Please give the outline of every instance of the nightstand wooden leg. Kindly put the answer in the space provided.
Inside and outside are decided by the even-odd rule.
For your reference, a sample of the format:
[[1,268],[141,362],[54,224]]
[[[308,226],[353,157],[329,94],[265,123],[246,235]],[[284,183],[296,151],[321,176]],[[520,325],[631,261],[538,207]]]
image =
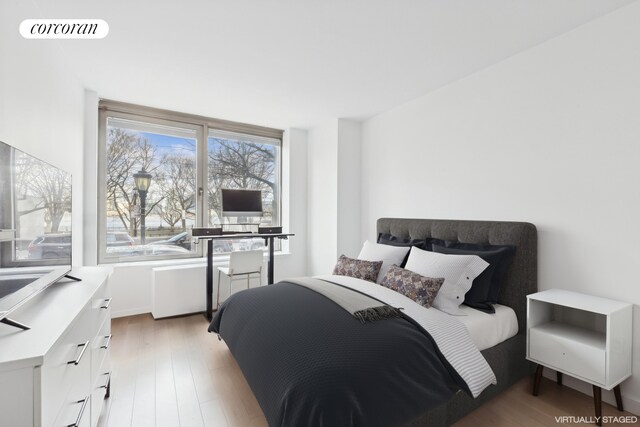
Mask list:
[[543,366],[544,365],[538,364],[535,375],[534,383],[533,388],[533,396],[537,396],[539,392],[540,384],[542,376],[543,370]]
[[557,383],[558,385],[562,385],[563,376],[562,372],[556,372],[557,379]]
[[597,426],[602,426],[602,407],[601,392],[601,388],[597,386],[593,385],[593,392],[595,409],[595,413],[597,421]]
[[615,394],[617,409],[620,411],[624,411],[623,406],[620,388],[620,385],[618,385],[614,387],[614,394]]

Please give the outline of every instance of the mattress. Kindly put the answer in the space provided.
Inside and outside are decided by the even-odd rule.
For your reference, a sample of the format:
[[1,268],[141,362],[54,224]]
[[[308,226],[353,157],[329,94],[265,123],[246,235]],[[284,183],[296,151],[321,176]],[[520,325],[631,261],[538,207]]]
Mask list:
[[473,341],[477,346],[480,351],[490,348],[514,336],[518,333],[518,323],[516,315],[513,309],[504,305],[494,304],[495,314],[489,314],[461,304],[460,308],[465,312],[466,316],[456,316],[467,328]]

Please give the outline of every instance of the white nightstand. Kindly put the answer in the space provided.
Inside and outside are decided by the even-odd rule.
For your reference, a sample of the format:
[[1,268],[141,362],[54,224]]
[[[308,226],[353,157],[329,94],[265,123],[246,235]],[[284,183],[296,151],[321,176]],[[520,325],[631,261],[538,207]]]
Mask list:
[[527,296],[527,359],[538,364],[533,389],[533,396],[537,395],[544,366],[557,370],[557,383],[562,384],[562,373],[581,379],[593,385],[595,410],[597,419],[601,421],[601,388],[608,390],[614,389],[618,410],[623,410],[619,384],[632,375],[632,304],[612,300],[559,289],[552,289]]

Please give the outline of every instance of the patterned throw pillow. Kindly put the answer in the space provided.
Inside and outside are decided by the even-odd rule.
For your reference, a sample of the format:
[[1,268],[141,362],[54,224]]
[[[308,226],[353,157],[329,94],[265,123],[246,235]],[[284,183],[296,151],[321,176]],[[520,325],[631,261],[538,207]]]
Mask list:
[[424,307],[429,308],[435,298],[445,279],[443,278],[434,278],[426,277],[414,272],[393,265],[389,269],[387,273],[382,280],[381,285],[389,288],[406,296]]
[[333,275],[337,275],[348,276],[365,280],[370,281],[375,283],[381,267],[383,263],[382,261],[370,261],[354,259],[341,255],[338,260],[333,272]]

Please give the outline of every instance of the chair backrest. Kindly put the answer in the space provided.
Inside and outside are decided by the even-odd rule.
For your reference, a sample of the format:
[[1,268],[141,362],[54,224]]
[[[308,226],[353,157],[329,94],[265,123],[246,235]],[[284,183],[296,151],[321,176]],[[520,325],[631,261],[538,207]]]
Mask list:
[[261,271],[263,264],[263,250],[249,250],[247,251],[235,251],[230,253],[229,268],[229,273],[233,275],[242,274]]

